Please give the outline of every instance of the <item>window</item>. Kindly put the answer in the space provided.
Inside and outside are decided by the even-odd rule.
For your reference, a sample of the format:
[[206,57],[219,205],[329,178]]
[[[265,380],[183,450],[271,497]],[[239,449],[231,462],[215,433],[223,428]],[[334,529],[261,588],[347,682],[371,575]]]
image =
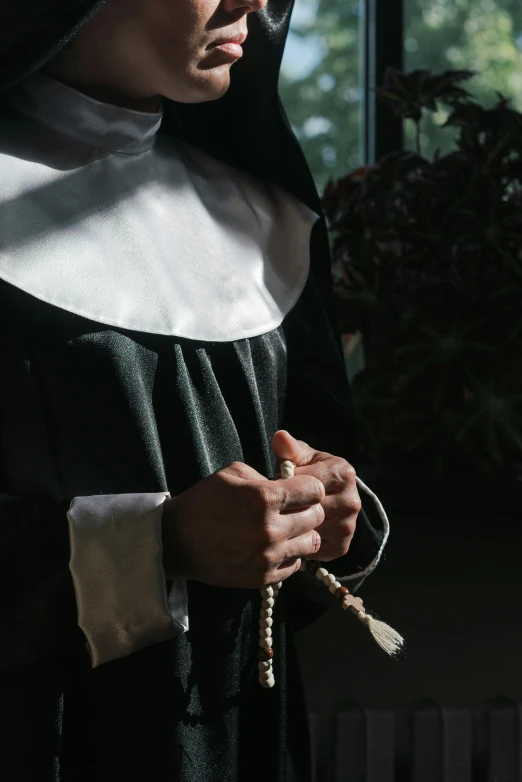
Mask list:
[[283,62],[280,84],[281,96],[291,123],[302,145],[320,191],[330,178],[338,176],[358,166],[361,160],[361,123],[360,34],[359,30],[360,8],[359,0],[296,0],[288,41]]
[[[452,69],[469,69],[477,72],[476,76],[464,85],[483,105],[491,105],[496,99],[497,91],[513,101],[513,107],[522,111],[522,3],[518,0],[404,0],[405,19],[404,42],[404,65],[406,70],[425,68],[437,72]],[[445,112],[440,112],[433,119],[427,118],[422,128],[421,143],[423,153],[430,157],[438,147],[444,152],[452,142],[452,133],[447,130],[441,133],[440,126],[446,119]],[[411,148],[414,144],[411,123],[407,123],[405,144]]]

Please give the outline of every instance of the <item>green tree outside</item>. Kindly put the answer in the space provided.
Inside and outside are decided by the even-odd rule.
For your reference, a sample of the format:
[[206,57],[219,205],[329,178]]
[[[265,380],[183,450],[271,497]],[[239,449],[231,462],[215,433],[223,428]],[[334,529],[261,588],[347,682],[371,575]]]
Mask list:
[[[281,93],[291,122],[302,144],[320,190],[332,176],[340,176],[361,163],[360,138],[360,67],[359,0],[297,0],[292,25],[292,33],[285,57],[281,79]],[[451,69],[471,69],[478,73],[468,86],[479,101],[487,105],[495,101],[497,91],[512,100],[514,108],[522,111],[522,3],[518,0],[405,0],[405,70],[427,68],[435,72]],[[451,143],[452,135],[440,127],[447,118],[442,111],[427,122],[422,129],[421,141],[424,154],[431,156],[439,147],[443,152]],[[406,123],[406,145],[414,147],[413,129]]]

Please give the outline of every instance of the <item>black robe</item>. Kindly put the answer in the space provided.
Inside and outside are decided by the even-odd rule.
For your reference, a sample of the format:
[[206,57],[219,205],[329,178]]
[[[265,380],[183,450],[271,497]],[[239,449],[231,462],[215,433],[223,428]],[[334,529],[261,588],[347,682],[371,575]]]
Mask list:
[[[2,634],[0,653],[1,777],[22,782],[112,782],[116,779],[187,782],[286,779],[289,752],[300,779],[310,779],[305,714],[291,634],[324,610],[300,592],[304,575],[295,575],[283,588],[274,614],[275,688],[264,691],[257,682],[259,592],[221,589],[189,583],[190,630],[183,637],[157,644],[93,670],[77,623],[73,588],[68,566],[69,548],[66,513],[73,496],[166,491],[174,495],[237,458],[272,478],[276,468],[269,441],[280,427],[313,445],[357,463],[351,397],[331,307],[331,287],[325,226],[323,220],[313,229],[312,268],[305,290],[281,327],[264,335],[229,343],[199,342],[108,327],[55,308],[0,280],[0,614]],[[289,3],[276,2],[255,24],[250,52],[229,95],[215,106],[174,107],[171,132],[252,173],[272,179],[318,210],[317,194],[273,89],[288,23]],[[50,4],[61,10],[39,33],[25,25],[21,40],[12,35],[0,50],[6,87],[41,65],[65,39],[59,35],[80,17],[75,9],[60,22],[66,4]],[[350,553],[330,569],[339,574],[356,571],[374,559],[381,537],[362,512]],[[221,131],[233,112],[240,110],[263,139],[255,158],[240,139]],[[253,91],[247,89],[259,73],[261,55],[267,78]],[[69,3],[82,12],[93,3]]]

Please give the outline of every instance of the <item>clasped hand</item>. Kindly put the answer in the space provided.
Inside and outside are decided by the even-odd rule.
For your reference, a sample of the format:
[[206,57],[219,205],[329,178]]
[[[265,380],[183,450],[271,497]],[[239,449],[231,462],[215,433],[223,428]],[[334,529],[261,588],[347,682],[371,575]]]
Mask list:
[[299,569],[302,557],[325,561],[335,559],[347,553],[361,506],[353,467],[344,459],[315,450],[302,441],[297,440],[283,429],[274,434],[272,445],[279,462],[288,459],[296,465],[294,478],[269,480],[244,463],[235,462],[200,481],[188,490],[165,502],[163,514],[163,537],[164,565],[167,576],[182,576],[216,586],[242,588],[257,588],[288,578]]

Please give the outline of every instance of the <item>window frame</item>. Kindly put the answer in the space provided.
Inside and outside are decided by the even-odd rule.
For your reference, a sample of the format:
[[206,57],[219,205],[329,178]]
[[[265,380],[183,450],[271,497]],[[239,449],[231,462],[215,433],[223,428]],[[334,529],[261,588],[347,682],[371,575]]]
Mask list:
[[383,82],[385,71],[389,67],[402,71],[404,64],[404,0],[360,0],[361,70],[362,106],[361,115],[361,159],[364,164],[372,164],[389,154],[402,149],[404,142],[403,124],[400,118],[395,117],[390,109],[380,104],[375,97],[374,88]]

